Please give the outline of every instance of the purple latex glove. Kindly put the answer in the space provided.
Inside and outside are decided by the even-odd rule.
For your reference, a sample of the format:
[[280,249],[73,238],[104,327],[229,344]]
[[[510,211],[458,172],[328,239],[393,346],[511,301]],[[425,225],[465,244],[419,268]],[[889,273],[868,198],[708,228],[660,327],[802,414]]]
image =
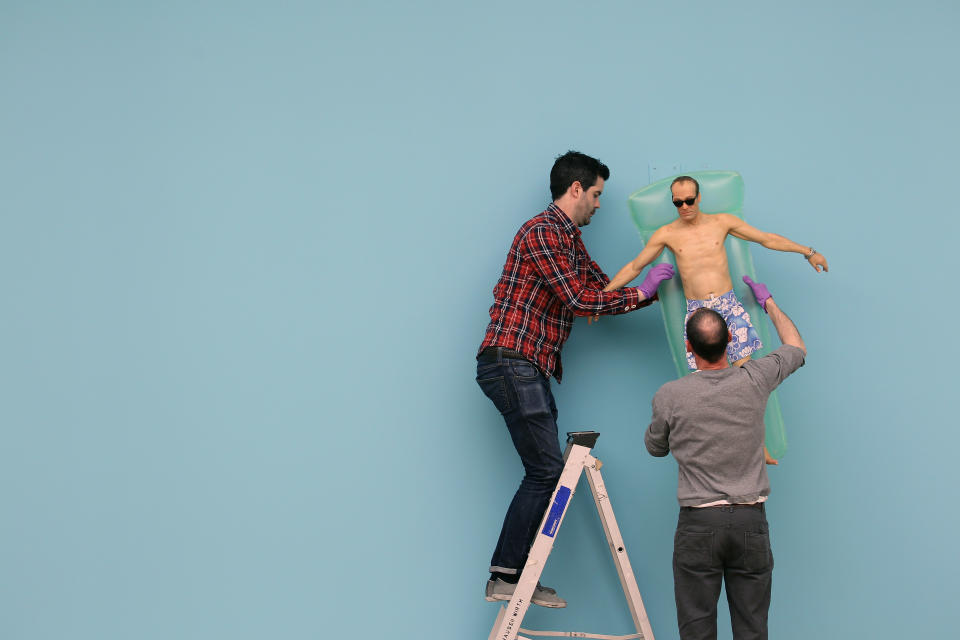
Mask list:
[[745,275],[742,279],[744,283],[746,283],[751,290],[758,304],[766,311],[765,305],[768,299],[772,297],[766,285],[758,282],[754,282],[750,277]]
[[673,277],[674,273],[673,265],[666,263],[662,263],[656,265],[649,270],[644,280],[638,288],[645,299],[649,299],[655,294],[660,283]]

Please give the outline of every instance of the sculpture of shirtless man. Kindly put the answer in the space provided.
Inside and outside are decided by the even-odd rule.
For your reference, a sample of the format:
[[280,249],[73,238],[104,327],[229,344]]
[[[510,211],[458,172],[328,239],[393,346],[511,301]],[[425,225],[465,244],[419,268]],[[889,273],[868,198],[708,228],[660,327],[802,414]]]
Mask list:
[[[730,332],[727,354],[728,361],[737,366],[744,364],[762,345],[748,314],[734,294],[724,243],[728,234],[774,250],[801,253],[817,272],[829,270],[825,257],[812,248],[801,245],[780,235],[759,230],[734,215],[725,213],[707,214],[699,209],[701,197],[698,181],[688,176],[680,176],[671,183],[672,200],[678,214],[677,219],[657,229],[637,257],[617,272],[604,291],[620,289],[637,277],[643,269],[660,255],[665,247],[674,253],[687,303],[686,319],[699,307],[708,307],[720,313],[726,321]],[[672,265],[663,263],[653,267],[647,279],[653,282],[653,296],[659,283],[674,276]],[[688,364],[691,370],[696,370],[696,365],[684,330]],[[767,464],[777,464],[764,448]],[[745,275],[744,280],[755,291],[753,282]],[[758,299],[762,308],[765,300]]]
[[[734,215],[725,213],[707,214],[699,209],[701,197],[698,181],[688,176],[680,176],[671,183],[672,199],[678,214],[677,219],[657,229],[639,255],[619,271],[606,287],[607,291],[618,289],[631,281],[666,248],[670,248],[675,257],[687,303],[687,317],[700,307],[712,308],[722,314],[730,327],[731,341],[728,347],[728,359],[732,364],[741,365],[762,346],[748,315],[734,294],[724,243],[727,235],[758,243],[769,249],[802,254],[816,271],[828,271],[826,258],[812,248],[801,245],[780,235],[759,230]],[[663,276],[660,281],[673,277],[673,270],[669,264],[660,264],[652,268]],[[696,367],[688,348],[688,364],[692,370]]]

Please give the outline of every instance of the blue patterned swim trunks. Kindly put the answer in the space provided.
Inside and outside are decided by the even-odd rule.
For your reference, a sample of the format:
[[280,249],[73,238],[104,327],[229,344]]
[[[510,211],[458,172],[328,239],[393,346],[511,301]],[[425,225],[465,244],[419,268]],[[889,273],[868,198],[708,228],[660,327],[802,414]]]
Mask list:
[[[686,322],[695,310],[702,307],[706,307],[719,313],[724,317],[732,337],[727,347],[727,355],[728,361],[733,362],[749,356],[761,348],[762,344],[756,331],[752,325],[749,315],[732,290],[722,295],[702,300],[687,300],[687,311],[684,322],[684,340],[686,340]],[[696,364],[692,353],[686,352],[688,367],[692,370],[696,370]]]

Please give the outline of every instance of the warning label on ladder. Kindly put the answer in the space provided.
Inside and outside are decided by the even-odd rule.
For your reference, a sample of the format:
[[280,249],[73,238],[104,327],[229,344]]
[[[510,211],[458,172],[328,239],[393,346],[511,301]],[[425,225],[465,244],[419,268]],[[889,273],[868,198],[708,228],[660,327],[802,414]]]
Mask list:
[[571,489],[564,486],[560,486],[557,491],[555,498],[545,521],[542,533],[550,537],[554,537],[567,504],[571,495]]

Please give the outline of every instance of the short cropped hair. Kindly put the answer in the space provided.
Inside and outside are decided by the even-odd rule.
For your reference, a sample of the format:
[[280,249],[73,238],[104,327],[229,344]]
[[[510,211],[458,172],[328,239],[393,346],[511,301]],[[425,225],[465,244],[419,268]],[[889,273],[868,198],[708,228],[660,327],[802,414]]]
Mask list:
[[673,186],[679,183],[688,182],[692,182],[695,186],[695,195],[699,195],[699,183],[693,178],[689,176],[679,176],[672,181],[671,186],[671,192]]
[[710,363],[718,362],[724,357],[729,338],[728,327],[722,315],[711,309],[701,307],[691,315],[686,324],[687,336],[694,353]]
[[575,151],[570,151],[557,157],[550,173],[550,188],[552,199],[556,200],[561,197],[574,182],[580,182],[582,189],[587,190],[593,187],[599,176],[608,181],[610,175],[609,168],[597,159]]

